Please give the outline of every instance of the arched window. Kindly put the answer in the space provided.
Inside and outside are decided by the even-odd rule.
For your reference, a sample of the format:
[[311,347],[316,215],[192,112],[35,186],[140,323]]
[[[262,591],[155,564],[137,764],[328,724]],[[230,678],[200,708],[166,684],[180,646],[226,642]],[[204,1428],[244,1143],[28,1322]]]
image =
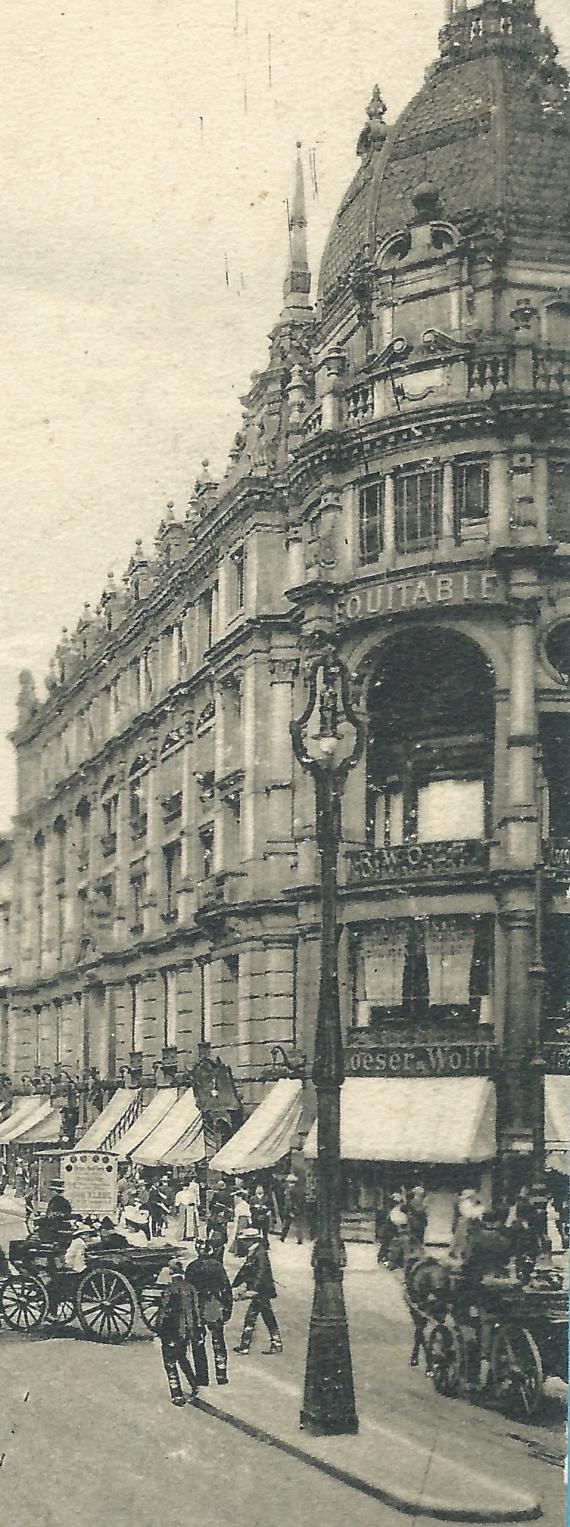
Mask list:
[[387,847],[410,843],[446,842],[485,838],[487,832],[492,770],[494,717],[492,676],[481,650],[461,634],[425,629],[419,642],[417,630],[393,639],[384,647],[369,693],[369,725],[367,834],[370,847]]

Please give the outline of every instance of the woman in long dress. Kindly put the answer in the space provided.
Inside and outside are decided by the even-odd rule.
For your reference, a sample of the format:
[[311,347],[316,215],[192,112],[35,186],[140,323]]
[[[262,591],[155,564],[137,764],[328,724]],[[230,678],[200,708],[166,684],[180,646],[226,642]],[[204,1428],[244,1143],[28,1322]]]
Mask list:
[[199,1235],[199,1187],[194,1177],[189,1177],[186,1183],[182,1185],[175,1198],[175,1207],[178,1212],[178,1240],[183,1241],[195,1241]]

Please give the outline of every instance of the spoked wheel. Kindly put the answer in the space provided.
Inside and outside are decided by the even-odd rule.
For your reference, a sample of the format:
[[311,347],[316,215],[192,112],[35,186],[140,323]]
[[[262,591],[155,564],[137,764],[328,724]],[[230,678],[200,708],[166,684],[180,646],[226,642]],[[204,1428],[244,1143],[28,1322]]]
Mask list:
[[89,1271],[82,1277],[76,1296],[77,1313],[82,1328],[87,1335],[94,1340],[107,1343],[124,1341],[130,1336],[134,1324],[136,1308],[136,1296],[133,1288],[124,1275],[114,1269],[101,1267]]
[[0,1307],[2,1316],[10,1328],[26,1334],[38,1328],[45,1319],[48,1311],[48,1296],[44,1284],[32,1274],[13,1274],[3,1282],[0,1293]]
[[437,1392],[448,1397],[454,1396],[458,1391],[463,1373],[463,1348],[461,1339],[455,1328],[442,1324],[436,1324],[428,1340],[426,1351],[427,1366],[431,1373],[433,1383]]
[[163,1288],[150,1286],[139,1291],[139,1308],[142,1320],[147,1328],[155,1335],[159,1312],[164,1292]]
[[542,1400],[544,1379],[543,1368],[539,1350],[530,1332],[524,1327],[518,1328],[510,1325],[499,1327],[495,1334],[491,1352],[491,1375],[494,1395],[506,1412],[522,1419],[531,1419],[536,1413]]

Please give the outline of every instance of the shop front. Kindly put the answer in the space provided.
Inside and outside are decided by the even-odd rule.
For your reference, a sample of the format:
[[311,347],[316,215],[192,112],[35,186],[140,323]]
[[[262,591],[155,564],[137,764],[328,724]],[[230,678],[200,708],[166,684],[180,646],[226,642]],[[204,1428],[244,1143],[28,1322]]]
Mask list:
[[[455,1197],[464,1187],[476,1187],[485,1201],[492,1200],[492,1169],[496,1154],[495,1047],[488,1043],[443,1043],[358,1045],[346,1052],[346,1079],[341,1090],[341,1155],[343,1163],[344,1231],[347,1238],[372,1240],[377,1236],[392,1193],[420,1182],[426,1189],[428,1217],[427,1243],[440,1246],[449,1242]],[[315,1123],[305,1142],[305,1155],[314,1161],[317,1151],[317,1131]]]

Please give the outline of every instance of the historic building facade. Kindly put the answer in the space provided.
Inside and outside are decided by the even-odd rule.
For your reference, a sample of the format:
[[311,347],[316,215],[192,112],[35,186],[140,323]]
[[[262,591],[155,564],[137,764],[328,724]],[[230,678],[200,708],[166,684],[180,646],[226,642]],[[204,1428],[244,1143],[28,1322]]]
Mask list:
[[497,1087],[497,1149],[503,1162],[527,1159],[532,1134],[531,1059],[563,1033],[568,1008],[570,675],[570,227],[566,188],[570,159],[569,83],[530,0],[454,1],[425,85],[392,129],[376,87],[358,145],[359,166],[332,228],[322,263],[316,308],[311,308],[301,165],[291,215],[291,261],[266,370],[253,378],[223,482],[212,482],[206,461],[183,523],[168,512],[149,560],[138,545],[120,589],[110,581],[99,604],[58,647],[43,704],[23,675],[16,734],[19,792],[14,864],[13,983],[2,1067],[16,1077],[59,1063],[82,1074],[94,1065],[105,1079],[193,1059],[200,1039],[231,1064],[250,1102],[275,1044],[310,1053],[319,968],[319,903],[312,786],[292,758],[288,722],[304,708],[304,655],[331,640],[350,669],[368,721],[368,748],[344,795],[340,890],[340,976],[351,1073],[407,1075],[418,1064],[441,1074],[490,1075]]

